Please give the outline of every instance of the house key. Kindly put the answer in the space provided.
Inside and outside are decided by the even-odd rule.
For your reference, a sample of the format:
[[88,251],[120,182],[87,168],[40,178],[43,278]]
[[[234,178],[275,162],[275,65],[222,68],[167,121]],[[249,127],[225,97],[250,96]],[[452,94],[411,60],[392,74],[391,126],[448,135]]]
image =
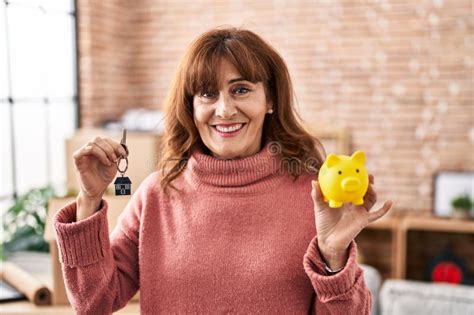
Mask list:
[[[130,195],[131,193],[131,182],[129,178],[130,177],[125,177],[124,175],[128,168],[128,158],[129,152],[128,148],[126,144],[126,129],[122,129],[122,138],[120,143],[125,150],[127,155],[125,156],[121,156],[118,158],[117,165],[117,169],[120,174],[121,172],[121,177],[117,177],[114,183],[115,187],[115,194],[118,195]],[[126,164],[124,170],[120,170],[120,163],[122,159],[124,159]]]
[[[125,150],[127,155],[126,157],[128,157],[129,153],[128,147],[126,145],[126,129],[122,129],[122,138],[120,143]],[[127,165],[128,167],[128,162]]]

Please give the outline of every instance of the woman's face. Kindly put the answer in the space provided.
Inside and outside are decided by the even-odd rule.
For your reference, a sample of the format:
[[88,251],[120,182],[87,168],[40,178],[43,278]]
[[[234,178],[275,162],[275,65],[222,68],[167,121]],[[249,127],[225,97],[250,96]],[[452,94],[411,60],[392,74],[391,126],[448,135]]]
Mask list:
[[193,97],[193,113],[194,121],[203,142],[214,156],[225,159],[232,159],[245,157],[258,153],[261,148],[262,132],[265,115],[272,106],[271,102],[266,100],[263,82],[254,83],[244,80],[235,67],[224,58],[220,63],[219,91],[202,91]]

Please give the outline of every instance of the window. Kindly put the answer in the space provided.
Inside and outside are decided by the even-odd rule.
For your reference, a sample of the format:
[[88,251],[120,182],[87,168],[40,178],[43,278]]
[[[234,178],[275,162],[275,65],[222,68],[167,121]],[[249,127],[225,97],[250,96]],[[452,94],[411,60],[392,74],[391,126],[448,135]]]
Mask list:
[[52,185],[58,194],[64,194],[66,185],[65,148],[64,140],[72,135],[78,124],[76,41],[76,24],[74,0],[0,0],[0,145],[1,149],[0,160],[0,209],[2,213],[11,205],[15,198],[31,189]]

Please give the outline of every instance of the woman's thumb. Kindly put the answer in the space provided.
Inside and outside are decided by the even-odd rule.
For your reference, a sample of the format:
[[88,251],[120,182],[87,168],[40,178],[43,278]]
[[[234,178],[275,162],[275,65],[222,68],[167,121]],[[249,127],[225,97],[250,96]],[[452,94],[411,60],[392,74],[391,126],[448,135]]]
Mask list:
[[312,187],[313,185],[312,196],[314,201],[317,206],[321,208],[324,207],[324,197],[322,192],[318,181],[312,180]]

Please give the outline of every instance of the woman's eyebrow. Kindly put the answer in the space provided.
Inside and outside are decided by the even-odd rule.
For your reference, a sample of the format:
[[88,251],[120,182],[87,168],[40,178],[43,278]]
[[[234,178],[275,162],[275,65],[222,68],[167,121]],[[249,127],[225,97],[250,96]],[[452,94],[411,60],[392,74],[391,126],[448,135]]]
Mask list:
[[228,81],[228,85],[229,84],[240,81],[246,81],[246,79],[242,77],[240,77],[238,78],[232,79]]

